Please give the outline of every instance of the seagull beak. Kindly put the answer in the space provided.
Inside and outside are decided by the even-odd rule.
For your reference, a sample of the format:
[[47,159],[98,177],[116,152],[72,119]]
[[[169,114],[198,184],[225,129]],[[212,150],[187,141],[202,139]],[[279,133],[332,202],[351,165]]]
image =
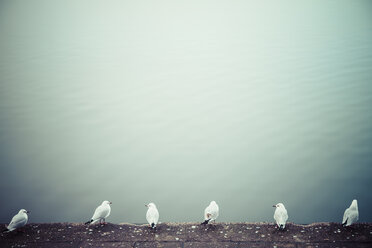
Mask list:
[[276,205],[273,205],[273,207],[276,207]]
[[30,213],[30,211],[26,211],[26,213]]
[[145,207],[148,207],[148,204],[145,204]]
[[109,204],[112,204],[112,202],[109,202]]

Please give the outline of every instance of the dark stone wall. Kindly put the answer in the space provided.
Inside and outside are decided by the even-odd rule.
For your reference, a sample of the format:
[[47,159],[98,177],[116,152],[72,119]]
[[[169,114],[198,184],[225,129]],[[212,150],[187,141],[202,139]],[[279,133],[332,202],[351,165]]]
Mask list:
[[74,223],[60,223],[40,224],[32,223],[25,226],[21,230],[0,234],[0,247],[120,247],[124,248],[135,247],[161,247],[168,248],[211,247],[215,248],[224,247],[248,248],[279,247],[297,248],[304,247],[308,248],[315,247],[323,248],[328,247],[359,247],[368,248],[372,247],[372,223],[359,223],[347,228],[335,223],[318,223],[307,225],[300,225],[289,223],[284,231],[278,230],[273,223],[218,223],[205,226],[198,223],[160,223],[155,231],[147,225],[122,224],[86,225]]

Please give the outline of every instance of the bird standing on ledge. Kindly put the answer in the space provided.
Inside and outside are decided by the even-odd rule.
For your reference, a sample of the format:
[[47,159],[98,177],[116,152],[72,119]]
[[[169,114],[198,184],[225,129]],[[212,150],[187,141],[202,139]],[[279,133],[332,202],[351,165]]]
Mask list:
[[350,207],[345,210],[342,222],[343,227],[344,226],[349,226],[354,223],[358,221],[359,216],[357,200],[355,199],[354,199],[351,204]]
[[152,229],[155,229],[159,219],[159,213],[157,208],[155,204],[154,203],[150,203],[146,205],[145,205],[148,209],[146,214],[146,218]]
[[204,222],[200,223],[203,224],[207,224],[211,221],[215,221],[219,215],[219,208],[216,202],[215,201],[211,201],[209,205],[205,210],[204,213]]
[[274,218],[276,222],[277,226],[278,224],[279,229],[283,230],[285,228],[286,222],[288,219],[288,214],[286,209],[284,205],[285,204],[279,203],[275,205],[272,206],[275,207],[276,207],[276,209],[274,213]]
[[12,219],[10,223],[7,227],[7,229],[2,232],[10,232],[14,230],[24,226],[26,225],[28,220],[28,215],[26,214],[30,212],[24,209],[21,209]]
[[101,205],[97,207],[91,219],[84,224],[93,224],[99,221],[101,224],[102,220],[104,225],[105,223],[105,219],[110,215],[111,209],[110,204],[112,204],[112,202],[108,201],[103,201]]

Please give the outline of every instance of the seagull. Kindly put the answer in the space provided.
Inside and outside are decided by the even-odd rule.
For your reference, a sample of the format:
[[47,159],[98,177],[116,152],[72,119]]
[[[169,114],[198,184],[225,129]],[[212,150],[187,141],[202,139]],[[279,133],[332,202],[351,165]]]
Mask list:
[[279,203],[275,205],[272,206],[276,208],[276,209],[274,213],[274,218],[276,221],[277,226],[278,224],[279,229],[282,229],[282,231],[285,227],[286,222],[288,219],[288,214],[286,209],[284,205],[285,204]]
[[21,209],[12,219],[10,223],[7,227],[7,229],[2,232],[10,232],[14,230],[24,226],[26,225],[28,220],[28,215],[26,214],[30,212],[24,209]]
[[146,214],[146,218],[148,222],[153,229],[156,228],[157,222],[158,224],[159,217],[159,213],[157,208],[155,204],[154,203],[150,203],[145,205],[148,209]]
[[357,201],[358,200],[354,199],[351,204],[350,207],[345,210],[342,222],[343,227],[344,226],[349,226],[354,223],[358,221],[359,217]]
[[215,201],[211,201],[208,207],[207,206],[204,212],[204,222],[200,223],[203,224],[207,224],[211,221],[215,221],[217,218],[219,214],[219,208],[216,202]]
[[105,219],[110,215],[111,209],[110,204],[112,204],[112,202],[106,200],[104,201],[103,201],[101,205],[97,207],[94,213],[92,218],[87,222],[84,224],[93,224],[99,221],[101,223],[103,219],[103,223],[105,223]]

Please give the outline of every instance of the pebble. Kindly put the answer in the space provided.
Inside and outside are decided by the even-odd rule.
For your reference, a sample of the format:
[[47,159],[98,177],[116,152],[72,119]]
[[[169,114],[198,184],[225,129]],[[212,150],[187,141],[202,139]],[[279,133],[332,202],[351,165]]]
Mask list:
[[195,226],[191,226],[192,229],[195,229],[197,227]]
[[262,234],[261,237],[264,238],[266,236]]
[[255,231],[256,235],[259,231]]
[[302,230],[301,229],[301,233],[304,233],[306,231]]
[[177,237],[174,239],[177,241],[180,239]]

